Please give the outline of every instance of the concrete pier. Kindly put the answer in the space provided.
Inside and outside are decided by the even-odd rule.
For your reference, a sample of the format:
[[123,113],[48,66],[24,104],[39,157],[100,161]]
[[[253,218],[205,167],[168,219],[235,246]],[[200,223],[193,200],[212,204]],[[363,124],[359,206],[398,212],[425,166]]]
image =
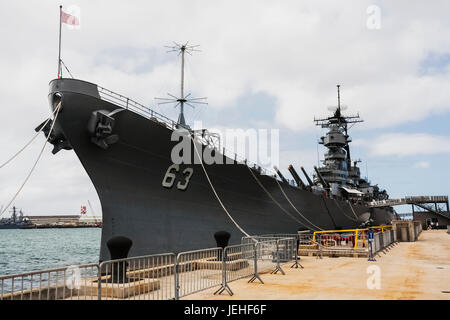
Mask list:
[[422,224],[420,221],[412,220],[392,220],[392,228],[396,236],[396,240],[400,242],[416,241],[422,231]]
[[[423,231],[415,242],[401,242],[392,247],[389,252],[377,254],[375,263],[366,260],[346,257],[333,258],[301,257],[301,262],[305,269],[291,269],[289,263],[282,266],[287,275],[262,273],[261,277],[265,283],[247,283],[247,279],[243,279],[229,283],[234,293],[231,297],[224,293],[219,296],[213,295],[215,288],[185,297],[185,300],[197,299],[202,300],[232,300],[273,299],[278,300],[325,299],[329,300],[344,299],[352,300],[365,299],[413,300],[418,299],[450,300],[450,236],[446,230]],[[379,289],[375,279],[379,273]]]

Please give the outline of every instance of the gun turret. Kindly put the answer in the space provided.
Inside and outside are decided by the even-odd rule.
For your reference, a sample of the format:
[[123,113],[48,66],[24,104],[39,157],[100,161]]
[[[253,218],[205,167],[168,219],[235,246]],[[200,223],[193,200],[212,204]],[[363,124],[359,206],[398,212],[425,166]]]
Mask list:
[[275,165],[274,167],[273,167],[276,172],[283,182],[288,183],[289,185],[289,183],[278,169]]
[[311,179],[310,179],[308,175],[302,165],[301,169],[307,180],[310,186],[313,186],[314,184]]
[[329,185],[324,179],[320,173],[317,167],[315,166],[314,165],[314,170],[315,170],[318,177],[324,188],[329,188]]
[[294,179],[299,187],[304,190],[306,189],[306,186],[301,179],[292,165],[289,165],[288,169]]

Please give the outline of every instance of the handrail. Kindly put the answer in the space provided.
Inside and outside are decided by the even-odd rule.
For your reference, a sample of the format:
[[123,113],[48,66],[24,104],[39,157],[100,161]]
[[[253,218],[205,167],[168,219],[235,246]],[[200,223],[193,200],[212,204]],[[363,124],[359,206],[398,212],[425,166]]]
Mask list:
[[97,85],[100,96],[100,98],[107,101],[118,105],[132,111],[145,117],[151,120],[154,118],[162,122],[173,130],[180,126],[191,132],[192,131],[189,127],[179,124],[167,117],[157,112],[152,109],[141,104],[129,98]]
[[[11,274],[0,276],[0,280],[6,280],[12,278],[17,278],[27,276],[32,276],[42,274],[46,274],[54,272],[59,272],[67,270],[68,267],[70,267],[71,266],[66,266],[64,267],[54,268],[28,272],[17,274]],[[96,264],[90,263],[92,264],[73,265],[79,268],[80,268],[98,267],[98,264]]]
[[[189,126],[180,124],[148,107],[145,106],[127,97],[105,88],[97,85],[98,91],[101,99],[112,103],[138,114],[154,121],[156,120],[172,130],[174,130],[181,127],[187,130],[192,134],[193,130]],[[267,169],[236,154],[224,148],[220,149],[213,146],[217,151],[221,152],[224,156],[228,156],[230,159],[234,159],[239,162],[244,163],[248,166],[259,167],[261,168],[261,172],[267,175],[273,175],[274,173]]]
[[383,200],[377,201],[375,200],[369,203],[369,206],[373,207],[380,206],[398,205],[402,204],[421,203],[428,203],[441,202],[443,203],[448,202],[448,196],[406,196],[406,197],[399,199],[393,199]]

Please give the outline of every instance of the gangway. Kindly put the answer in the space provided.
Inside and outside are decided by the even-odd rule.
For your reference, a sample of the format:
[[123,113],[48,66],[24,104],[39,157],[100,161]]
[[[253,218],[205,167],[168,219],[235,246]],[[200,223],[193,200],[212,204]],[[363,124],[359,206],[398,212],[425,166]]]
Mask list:
[[[374,208],[388,207],[402,205],[411,205],[414,213],[414,206],[417,206],[429,212],[434,214],[439,215],[445,218],[450,219],[448,196],[411,196],[398,199],[392,199],[376,201],[373,201],[368,204],[369,207]],[[446,210],[442,210],[439,204],[446,204]]]

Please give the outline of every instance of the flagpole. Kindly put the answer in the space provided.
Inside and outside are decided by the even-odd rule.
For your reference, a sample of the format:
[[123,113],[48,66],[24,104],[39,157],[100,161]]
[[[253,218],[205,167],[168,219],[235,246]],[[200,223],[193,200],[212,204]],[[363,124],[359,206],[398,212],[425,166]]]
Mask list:
[[62,5],[60,5],[60,15],[59,32],[59,47],[58,64],[58,78],[60,78],[61,72],[61,39],[62,21]]

